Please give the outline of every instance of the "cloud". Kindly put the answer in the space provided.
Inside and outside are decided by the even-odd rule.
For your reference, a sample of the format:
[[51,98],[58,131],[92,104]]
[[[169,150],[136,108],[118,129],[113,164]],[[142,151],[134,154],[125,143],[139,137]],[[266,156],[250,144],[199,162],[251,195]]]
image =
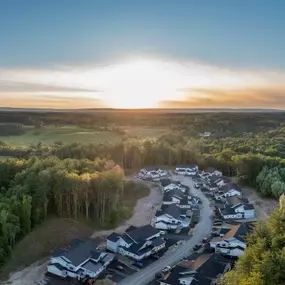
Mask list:
[[281,70],[257,70],[227,69],[191,61],[185,62],[137,58],[126,61],[107,65],[90,64],[87,66],[81,65],[42,69],[22,69],[0,70],[0,89],[1,105],[30,104],[38,106],[53,106],[63,108],[67,106],[79,107],[91,105],[113,107],[156,107],[179,108],[280,108],[285,109],[285,72]]
[[188,90],[189,96],[182,100],[172,100],[164,101],[160,102],[160,107],[163,108],[252,108],[281,109],[285,109],[285,89],[276,89],[242,89],[236,90],[204,89],[200,89]]

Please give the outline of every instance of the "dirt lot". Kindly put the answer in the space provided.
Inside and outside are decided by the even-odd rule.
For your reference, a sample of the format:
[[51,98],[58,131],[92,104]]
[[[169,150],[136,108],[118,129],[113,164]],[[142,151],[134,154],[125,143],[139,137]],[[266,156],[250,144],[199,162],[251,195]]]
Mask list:
[[243,187],[242,189],[244,197],[246,198],[254,205],[256,216],[259,219],[267,219],[270,213],[279,206],[278,201],[272,199],[261,197],[258,192],[254,189],[249,187]]

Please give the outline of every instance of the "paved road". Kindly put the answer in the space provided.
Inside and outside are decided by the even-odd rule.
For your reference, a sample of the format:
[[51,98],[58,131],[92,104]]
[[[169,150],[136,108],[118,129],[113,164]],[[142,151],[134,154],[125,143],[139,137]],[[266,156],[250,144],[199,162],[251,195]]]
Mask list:
[[172,251],[167,253],[161,258],[147,267],[117,283],[119,285],[144,285],[149,283],[154,278],[156,273],[162,270],[165,266],[169,265],[171,266],[176,264],[181,258],[189,256],[193,249],[194,245],[201,242],[203,238],[207,237],[210,234],[212,226],[211,215],[211,210],[208,199],[204,196],[202,192],[194,188],[192,179],[188,177],[184,177],[178,178],[178,176],[174,176],[173,178],[180,181],[184,184],[189,186],[193,195],[200,197],[202,201],[202,205],[200,215],[200,221],[197,225],[193,233],[193,237],[189,240]]

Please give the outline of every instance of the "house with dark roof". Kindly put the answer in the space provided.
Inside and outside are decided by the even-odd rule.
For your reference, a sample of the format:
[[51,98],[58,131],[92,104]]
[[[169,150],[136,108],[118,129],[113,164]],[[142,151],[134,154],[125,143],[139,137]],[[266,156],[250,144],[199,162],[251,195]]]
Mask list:
[[215,249],[215,252],[220,254],[232,256],[237,257],[243,255],[244,251],[246,248],[246,244],[245,239],[246,235],[250,232],[251,228],[250,224],[246,223],[242,223],[234,226],[221,237],[214,237],[210,242],[210,246]]
[[190,206],[191,202],[192,196],[184,193],[179,189],[174,189],[165,193],[164,192],[163,201],[163,205],[177,204],[180,208],[186,208],[190,209],[191,205]]
[[236,196],[240,197],[242,196],[242,192],[240,188],[237,184],[233,183],[228,183],[219,188],[217,192],[216,191],[215,198],[218,199],[219,199],[223,197],[231,197]]
[[211,254],[203,254],[192,260],[185,260],[179,263],[160,281],[160,285],[180,285],[184,284],[189,285],[194,285],[198,284],[209,285],[217,284],[222,275],[229,271],[231,268],[231,264],[228,259],[218,254],[213,253]]
[[113,233],[107,237],[107,244],[106,248],[114,253],[118,253],[122,255],[130,257],[135,260],[141,260],[161,250],[165,247],[165,240],[161,236],[165,233],[149,225],[145,225],[147,226],[129,228],[122,236],[116,233]]
[[149,167],[141,169],[137,176],[138,178],[145,179],[158,179],[162,177],[166,177],[168,174],[169,173],[165,170],[161,169],[157,167]]
[[182,209],[176,204],[170,204],[172,205],[162,206],[161,210],[157,211],[155,216],[152,221],[152,224],[155,228],[165,230],[175,230],[179,228],[181,228],[180,229],[189,227],[191,220],[191,211],[186,209]]
[[98,250],[98,248],[100,241],[91,239],[76,239],[71,242],[68,248],[62,249],[56,249],[52,254],[50,259],[50,263],[47,267],[48,272],[61,277],[69,277],[78,279],[87,278],[85,277],[93,278],[97,277],[112,261],[116,255],[109,253],[103,252]]
[[246,199],[239,198],[238,196],[233,196],[231,197],[226,197],[226,202],[225,207],[219,209],[220,213],[223,217],[225,219],[251,219],[255,217],[255,211],[253,205]]
[[222,176],[222,172],[217,170],[218,169],[212,168],[214,167],[211,167],[207,168],[207,169],[203,171],[203,175],[205,174],[209,176],[213,176],[214,175],[222,177],[220,176]]

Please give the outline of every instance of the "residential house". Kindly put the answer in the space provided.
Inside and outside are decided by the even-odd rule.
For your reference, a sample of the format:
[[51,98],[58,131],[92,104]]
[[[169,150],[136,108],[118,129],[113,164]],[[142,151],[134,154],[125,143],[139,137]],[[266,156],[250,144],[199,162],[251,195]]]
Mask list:
[[211,176],[214,175],[218,176],[222,176],[222,172],[217,170],[214,168],[210,167],[203,171],[203,175],[204,174]]
[[239,186],[234,183],[229,183],[225,185],[220,187],[219,188],[216,193],[215,196],[216,199],[221,199],[223,197],[242,196],[242,192]]
[[232,227],[232,229],[228,231],[221,237],[214,237],[210,242],[210,246],[215,249],[215,252],[218,253],[225,255],[228,255],[233,257],[237,257],[243,255],[244,251],[246,248],[245,237],[249,232],[251,229],[250,224],[244,223],[240,224]]
[[196,165],[193,164],[189,165],[180,165],[176,166],[175,171],[177,174],[184,175],[195,175],[198,171],[198,166]]
[[182,209],[175,204],[170,204],[172,205],[164,206],[160,209],[162,210],[158,210],[155,216],[152,221],[152,224],[155,228],[165,230],[175,230],[179,228],[181,228],[180,229],[189,227],[191,219],[190,220],[191,215],[191,211],[187,209]]
[[233,197],[226,197],[226,205],[224,208],[220,208],[219,210],[224,219],[243,219],[243,218],[247,219],[251,219],[255,217],[255,211],[253,206],[247,199],[243,199],[236,196],[231,196]]
[[164,177],[168,175],[168,172],[157,167],[147,167],[149,168],[145,168],[141,169],[138,175],[139,178],[146,179],[160,179],[158,178]]
[[200,133],[198,134],[202,137],[210,137],[212,133],[210,132],[202,132],[204,133]]
[[196,284],[211,285],[218,284],[218,282],[223,275],[231,269],[231,264],[229,260],[223,256],[215,253],[210,254],[204,254],[200,256],[193,260],[186,260],[181,262],[173,268],[170,273],[166,275],[163,279],[159,281],[161,285],[198,285]]
[[139,227],[132,227],[131,229],[127,230],[125,234],[121,235],[113,233],[107,237],[107,249],[115,253],[118,253],[122,255],[127,256],[135,260],[141,260],[161,250],[165,247],[165,240],[162,238],[163,232],[155,228],[150,225]]
[[91,239],[76,239],[71,242],[70,247],[63,249],[56,249],[52,254],[50,259],[50,263],[47,267],[47,271],[53,274],[64,278],[69,277],[73,278],[80,279],[88,277],[90,278],[94,278],[98,277],[101,272],[112,262],[115,256],[114,254],[103,252],[98,250],[98,248],[100,241]]
[[166,192],[163,197],[163,205],[169,205],[174,203],[178,205],[178,206],[182,208],[186,208],[190,209],[191,205],[190,206],[191,202],[192,196],[188,195],[184,193],[179,189],[173,189],[173,190]]

